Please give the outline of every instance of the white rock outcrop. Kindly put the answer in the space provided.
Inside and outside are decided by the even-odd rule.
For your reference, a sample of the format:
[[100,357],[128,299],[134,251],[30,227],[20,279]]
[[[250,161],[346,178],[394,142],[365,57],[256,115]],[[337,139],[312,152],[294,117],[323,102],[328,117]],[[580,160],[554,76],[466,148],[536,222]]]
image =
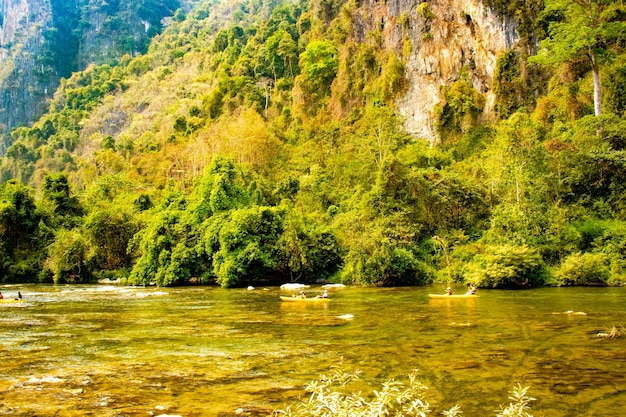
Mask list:
[[369,31],[382,29],[384,47],[395,50],[401,56],[404,42],[408,37],[411,43],[410,55],[403,57],[409,86],[404,95],[396,101],[400,112],[405,118],[405,127],[414,136],[434,142],[438,140],[434,123],[434,108],[441,100],[441,86],[449,86],[461,76],[462,71],[466,71],[476,89],[485,95],[486,101],[484,112],[487,117],[493,114],[494,97],[491,87],[493,82],[497,59],[501,53],[515,46],[519,38],[516,22],[512,19],[501,16],[478,0],[432,0],[421,6],[421,0],[390,0],[383,2],[364,0],[359,8],[359,25],[362,29],[361,36],[365,37]]

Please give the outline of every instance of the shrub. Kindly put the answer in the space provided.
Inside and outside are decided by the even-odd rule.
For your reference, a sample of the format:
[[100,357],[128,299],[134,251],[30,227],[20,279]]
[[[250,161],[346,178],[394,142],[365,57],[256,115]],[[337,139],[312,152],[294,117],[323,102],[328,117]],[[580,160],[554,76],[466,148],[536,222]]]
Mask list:
[[475,256],[469,267],[468,282],[480,287],[505,288],[516,288],[533,286],[543,284],[547,275],[547,270],[544,263],[536,249],[532,249],[527,246],[504,245],[489,248],[488,253]]
[[582,253],[578,252],[570,255],[564,260],[555,274],[555,277],[557,285],[606,285],[611,275],[607,263],[608,259],[603,253]]
[[460,79],[456,81],[448,88],[442,89],[443,99],[435,108],[435,114],[438,133],[443,137],[467,132],[473,127],[478,125],[479,117],[482,113],[485,102],[485,97],[478,91],[474,87],[471,80],[467,74],[463,73]]
[[409,246],[395,245],[388,240],[382,238],[380,242],[371,242],[367,245],[351,248],[344,260],[345,264],[341,273],[341,282],[355,282],[363,285],[394,286],[423,284],[431,280],[431,273],[426,265],[418,260]]
[[[342,416],[358,417],[365,416],[369,417],[396,416],[424,416],[431,415],[430,405],[424,398],[424,394],[428,388],[417,379],[417,371],[410,374],[408,384],[392,379],[383,383],[382,389],[373,391],[373,395],[365,396],[359,391],[352,393],[346,392],[352,383],[358,380],[359,371],[349,372],[340,366],[330,377],[322,375],[319,380],[311,382],[305,389],[309,394],[308,398],[303,398],[299,403],[274,412],[275,416],[283,415],[288,417],[303,416],[319,417]],[[535,400],[527,395],[528,387],[523,387],[519,384],[512,390],[510,398],[511,402],[498,413],[496,417],[531,417],[529,403]],[[460,407],[456,405],[440,414],[449,417],[457,417],[463,415]]]
[[432,20],[435,16],[434,14],[430,8],[427,2],[421,2],[417,8],[417,12],[426,20],[428,21]]

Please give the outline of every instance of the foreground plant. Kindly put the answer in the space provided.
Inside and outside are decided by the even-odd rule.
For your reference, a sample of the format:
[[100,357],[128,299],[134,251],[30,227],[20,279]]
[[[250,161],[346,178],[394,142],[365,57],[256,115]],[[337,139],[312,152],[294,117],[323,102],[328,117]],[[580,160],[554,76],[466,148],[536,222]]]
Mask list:
[[621,324],[618,328],[618,326],[613,325],[613,326],[605,331],[597,333],[597,336],[611,339],[615,339],[620,337],[624,334],[626,333],[626,329]]
[[[312,382],[306,386],[306,391],[311,394],[299,403],[274,412],[274,416],[281,416],[294,417],[298,416],[317,417],[377,417],[388,416],[405,417],[414,416],[424,417],[431,414],[430,404],[424,399],[424,394],[429,388],[417,380],[417,370],[411,373],[407,384],[393,379],[386,381],[380,391],[374,390],[367,400],[360,391],[353,393],[345,393],[351,384],[359,379],[359,370],[349,371],[340,365],[329,378],[323,374],[319,380]],[[496,417],[531,417],[529,403],[535,399],[527,395],[528,387],[522,387],[518,384],[513,390],[509,398],[511,401]],[[456,405],[450,409],[442,412],[445,417],[458,417],[462,415],[460,407]]]
[[533,417],[528,411],[530,408],[529,403],[536,400],[535,399],[527,395],[528,387],[522,387],[519,383],[514,388],[509,398],[512,402],[507,406],[502,409],[501,413],[497,414],[497,417]]

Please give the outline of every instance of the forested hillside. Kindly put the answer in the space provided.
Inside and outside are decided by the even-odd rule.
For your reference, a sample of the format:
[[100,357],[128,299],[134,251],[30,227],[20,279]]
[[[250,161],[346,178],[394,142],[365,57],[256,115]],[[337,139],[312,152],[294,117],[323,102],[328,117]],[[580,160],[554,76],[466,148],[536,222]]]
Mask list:
[[[620,285],[626,281],[626,120],[626,53],[626,10],[620,2],[566,0],[487,2],[483,5],[516,28],[516,39],[496,55],[493,77],[481,62],[491,58],[477,43],[440,90],[431,114],[436,138],[423,138],[406,128],[407,91],[418,90],[408,69],[446,34],[438,24],[453,21],[473,35],[481,28],[471,2],[457,2],[460,12],[437,15],[442,3],[418,3],[405,11],[398,2],[244,0],[202,3],[186,14],[181,11],[141,56],[123,58],[116,64],[91,66],[63,81],[46,114],[31,126],[12,130],[12,143],[1,163],[0,248],[0,279],[5,282],[31,281],[76,283],[116,277],[129,284],[180,285],[190,283],[214,283],[224,286],[322,280],[369,285],[418,285],[435,281],[469,283],[484,287],[518,287],[536,285]],[[391,31],[403,42],[388,46]],[[378,16],[394,16],[375,26]],[[380,14],[383,6],[397,14]]]
[[5,0],[0,5],[0,155],[4,155],[7,147],[11,145],[10,130],[19,126],[29,125],[44,113],[61,79],[70,77],[73,72],[84,69],[90,64],[115,63],[125,54],[132,56],[145,52],[152,37],[160,32],[178,9],[186,10],[195,0],[138,0],[130,2],[115,0],[104,1],[96,0]]

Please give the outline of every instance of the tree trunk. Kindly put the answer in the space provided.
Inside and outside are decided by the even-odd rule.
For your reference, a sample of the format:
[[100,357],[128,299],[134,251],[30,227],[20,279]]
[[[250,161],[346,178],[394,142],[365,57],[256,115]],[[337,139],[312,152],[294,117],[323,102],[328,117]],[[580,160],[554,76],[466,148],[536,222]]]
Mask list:
[[594,110],[595,116],[599,116],[602,114],[601,93],[601,89],[599,69],[596,60],[595,54],[591,54],[591,63],[593,79],[594,93]]

